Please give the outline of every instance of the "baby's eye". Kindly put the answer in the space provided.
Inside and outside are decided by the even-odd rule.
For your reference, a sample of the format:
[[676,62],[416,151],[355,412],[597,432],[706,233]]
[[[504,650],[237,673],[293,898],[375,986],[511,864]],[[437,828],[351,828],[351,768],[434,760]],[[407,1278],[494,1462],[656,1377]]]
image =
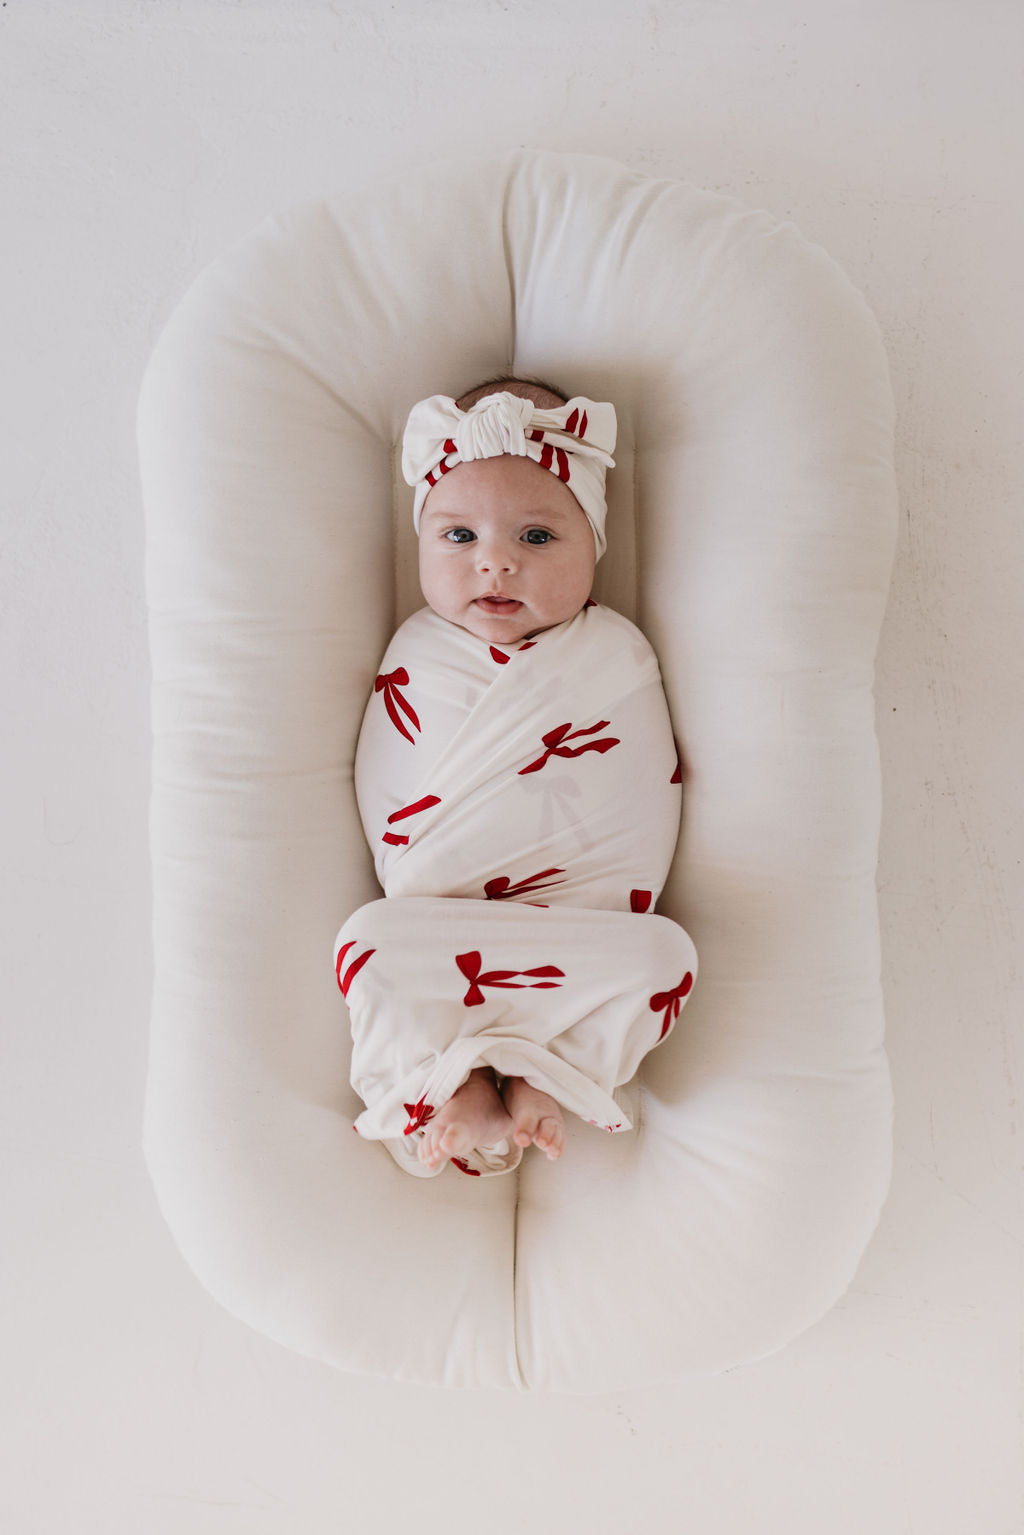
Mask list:
[[552,536],[549,531],[541,528],[533,528],[528,530],[523,536],[524,540],[532,544],[538,545],[542,545],[550,541]]
[[473,540],[476,535],[470,530],[463,527],[447,530],[444,537],[448,540],[454,543],[463,544]]

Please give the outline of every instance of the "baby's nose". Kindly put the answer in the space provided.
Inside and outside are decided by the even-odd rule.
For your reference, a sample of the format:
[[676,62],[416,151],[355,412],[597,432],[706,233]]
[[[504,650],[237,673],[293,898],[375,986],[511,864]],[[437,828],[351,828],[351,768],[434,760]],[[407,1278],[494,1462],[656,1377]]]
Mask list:
[[512,572],[517,568],[518,560],[515,544],[495,541],[486,541],[482,539],[478,542],[478,568],[483,574],[497,571]]

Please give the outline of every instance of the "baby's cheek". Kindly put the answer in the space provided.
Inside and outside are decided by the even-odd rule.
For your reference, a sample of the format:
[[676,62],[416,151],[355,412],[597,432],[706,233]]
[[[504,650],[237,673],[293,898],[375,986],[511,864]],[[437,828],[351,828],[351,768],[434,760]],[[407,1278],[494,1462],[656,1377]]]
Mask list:
[[435,610],[447,616],[446,610],[451,607],[454,595],[454,584],[449,573],[445,569],[443,563],[425,556],[421,553],[419,564],[419,577],[421,591],[427,604]]
[[568,562],[559,584],[563,603],[574,613],[581,608],[589,596],[592,588],[595,570],[595,562],[593,556],[585,552],[581,552]]

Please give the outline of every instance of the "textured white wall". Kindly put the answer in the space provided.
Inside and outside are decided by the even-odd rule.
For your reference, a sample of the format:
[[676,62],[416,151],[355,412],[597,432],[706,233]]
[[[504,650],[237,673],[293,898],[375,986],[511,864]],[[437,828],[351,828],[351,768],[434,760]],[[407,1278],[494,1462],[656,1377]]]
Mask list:
[[[227,1535],[487,1529],[506,1535],[527,1525],[721,1535],[1018,1534],[1024,1522],[1021,1452],[1024,1207],[1018,1098],[1024,1074],[1021,1028],[1021,516],[1022,13],[1012,0],[653,0],[645,5],[605,0],[306,0],[7,0],[0,10],[0,113],[3,498],[0,526],[0,953],[3,967],[2,1422],[0,1516],[16,1535]],[[789,217],[840,260],[874,305],[888,341],[900,414],[901,544],[880,657],[878,707],[887,795],[879,880],[897,1117],[897,1173],[881,1228],[844,1303],[781,1356],[712,1381],[585,1400],[440,1393],[337,1376],[250,1333],[209,1302],[179,1261],[156,1211],[138,1151],[148,1003],[148,680],[132,414],[141,370],[160,325],[200,266],[272,209],[445,154],[500,152],[519,145],[590,151],[723,190]]]

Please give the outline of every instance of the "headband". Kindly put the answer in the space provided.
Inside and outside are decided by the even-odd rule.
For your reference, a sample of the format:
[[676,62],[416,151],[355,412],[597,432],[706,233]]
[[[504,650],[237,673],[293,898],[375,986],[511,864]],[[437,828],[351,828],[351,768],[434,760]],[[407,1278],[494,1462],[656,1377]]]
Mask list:
[[604,528],[606,514],[605,485],[606,469],[615,465],[610,453],[615,444],[617,427],[614,405],[577,396],[555,410],[540,409],[532,401],[505,391],[483,398],[464,413],[450,396],[434,395],[416,404],[410,413],[403,438],[402,471],[406,482],[415,487],[414,524],[418,534],[422,509],[428,493],[444,474],[461,462],[504,455],[527,456],[556,475],[573,492],[593,531],[599,559],[606,547]]

